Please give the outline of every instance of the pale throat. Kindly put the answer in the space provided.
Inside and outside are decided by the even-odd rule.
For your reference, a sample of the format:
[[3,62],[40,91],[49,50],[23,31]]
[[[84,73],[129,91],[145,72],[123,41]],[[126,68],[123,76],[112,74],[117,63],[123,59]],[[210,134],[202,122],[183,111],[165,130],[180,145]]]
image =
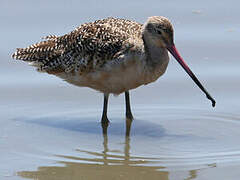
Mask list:
[[143,35],[144,46],[145,54],[146,61],[149,66],[160,66],[164,64],[168,63],[169,59],[168,51],[165,47],[161,47],[157,46],[155,42],[153,42],[153,40],[149,38],[145,35]]

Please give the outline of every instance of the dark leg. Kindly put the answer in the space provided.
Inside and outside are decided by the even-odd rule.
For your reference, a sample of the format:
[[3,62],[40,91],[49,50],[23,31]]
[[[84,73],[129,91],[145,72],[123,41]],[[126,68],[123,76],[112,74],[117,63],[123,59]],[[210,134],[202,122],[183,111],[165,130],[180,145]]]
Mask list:
[[133,116],[131,110],[130,103],[129,92],[127,91],[125,91],[125,95],[126,107],[126,117],[130,119],[133,119]]
[[108,100],[109,94],[104,94],[104,99],[103,110],[101,122],[103,126],[104,123],[104,125],[108,125],[109,123],[109,121],[107,117],[107,112]]

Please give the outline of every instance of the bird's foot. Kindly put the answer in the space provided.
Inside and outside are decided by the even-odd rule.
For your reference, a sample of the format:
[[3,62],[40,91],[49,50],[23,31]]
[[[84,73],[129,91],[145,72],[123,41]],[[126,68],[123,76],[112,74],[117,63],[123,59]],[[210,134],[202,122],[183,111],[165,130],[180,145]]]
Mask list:
[[126,112],[126,118],[132,120],[134,119],[133,114],[132,116],[131,110],[130,112]]
[[109,124],[110,121],[108,120],[107,116],[102,116],[101,123],[104,124]]
[[107,134],[107,130],[110,122],[107,117],[103,116],[101,120],[102,130],[103,130],[103,134]]

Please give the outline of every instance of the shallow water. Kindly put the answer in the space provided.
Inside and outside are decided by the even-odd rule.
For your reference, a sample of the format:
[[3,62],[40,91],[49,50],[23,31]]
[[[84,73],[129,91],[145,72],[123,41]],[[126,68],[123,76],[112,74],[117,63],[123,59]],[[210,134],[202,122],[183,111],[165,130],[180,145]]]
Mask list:
[[[239,44],[239,3],[234,1],[181,1],[152,1],[110,2],[104,1],[97,6],[95,1],[88,2],[74,1],[47,1],[31,2],[26,0],[9,2],[4,0],[0,8],[1,29],[0,37],[1,41],[0,56],[0,155],[1,159],[0,168],[0,179],[37,179],[41,180],[82,179],[165,179],[173,180],[190,179],[224,179],[232,180],[239,179],[240,171],[240,114],[239,110],[240,106],[239,96],[240,88],[238,84],[240,77],[238,52]],[[111,96],[109,102],[109,118],[111,123],[107,130],[107,134],[103,134],[100,122],[103,98],[101,94],[89,89],[74,87],[53,76],[36,72],[33,68],[21,62],[11,60],[10,55],[16,47],[23,47],[40,40],[40,37],[55,33],[59,35],[68,32],[81,23],[109,16],[125,17],[142,22],[150,15],[164,15],[171,19],[175,27],[175,43],[182,55],[195,73],[204,84],[210,93],[217,101],[216,108],[212,108],[210,103],[176,62],[171,60],[166,73],[155,83],[130,91],[132,108],[135,118],[131,124],[129,120],[124,119],[125,107],[123,94],[117,97]]]

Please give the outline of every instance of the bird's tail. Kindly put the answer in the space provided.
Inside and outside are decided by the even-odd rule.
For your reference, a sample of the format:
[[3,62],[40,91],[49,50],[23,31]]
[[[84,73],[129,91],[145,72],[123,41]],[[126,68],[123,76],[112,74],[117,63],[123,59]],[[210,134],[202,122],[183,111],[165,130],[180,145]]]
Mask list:
[[52,35],[50,36],[44,37],[45,40],[38,43],[32,45],[26,48],[17,48],[16,52],[12,55],[12,58],[29,62],[42,63],[46,62],[53,57],[58,55],[60,52],[57,47],[57,36]]

